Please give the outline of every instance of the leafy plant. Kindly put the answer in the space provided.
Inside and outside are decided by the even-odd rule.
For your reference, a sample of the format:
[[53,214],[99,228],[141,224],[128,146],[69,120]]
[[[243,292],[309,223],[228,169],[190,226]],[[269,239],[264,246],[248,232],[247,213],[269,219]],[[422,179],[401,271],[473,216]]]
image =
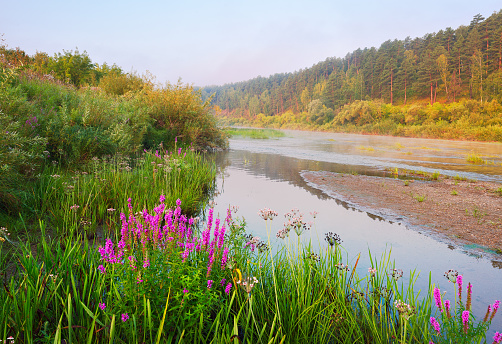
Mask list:
[[466,159],[468,163],[475,164],[484,164],[485,162],[480,156],[474,153],[472,153],[468,155]]

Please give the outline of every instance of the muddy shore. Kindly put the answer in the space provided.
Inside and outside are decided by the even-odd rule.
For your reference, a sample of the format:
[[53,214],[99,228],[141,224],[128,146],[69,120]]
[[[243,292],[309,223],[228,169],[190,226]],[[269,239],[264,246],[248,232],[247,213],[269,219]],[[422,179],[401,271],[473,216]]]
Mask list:
[[458,180],[441,177],[435,181],[413,180],[407,181],[393,178],[333,173],[321,171],[317,172],[302,172],[302,176],[310,186],[321,190],[332,197],[345,201],[361,209],[394,221],[401,222],[411,227],[428,233],[444,241],[458,245],[478,245],[489,250],[489,252],[498,256],[502,255],[502,196],[500,192],[502,184],[487,182]]

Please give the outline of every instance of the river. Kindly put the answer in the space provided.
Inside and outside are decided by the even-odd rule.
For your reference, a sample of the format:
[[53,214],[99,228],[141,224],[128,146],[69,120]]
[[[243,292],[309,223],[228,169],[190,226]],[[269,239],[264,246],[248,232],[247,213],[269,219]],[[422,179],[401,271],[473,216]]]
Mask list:
[[[402,224],[390,222],[378,216],[362,211],[339,200],[331,198],[319,190],[308,185],[301,177],[301,171],[326,171],[383,176],[394,168],[431,172],[437,171],[442,174],[502,183],[502,143],[482,143],[345,134],[285,131],[286,137],[262,140],[243,138],[230,139],[230,150],[218,154],[217,160],[220,171],[218,179],[218,194],[215,198],[215,213],[224,218],[228,205],[239,206],[238,216],[244,217],[247,223],[247,231],[266,240],[265,222],[257,215],[259,209],[267,207],[277,211],[279,215],[272,223],[271,241],[274,248],[281,244],[275,235],[282,227],[285,213],[297,207],[306,219],[311,219],[310,212],[316,211],[315,224],[311,231],[304,234],[303,240],[311,240],[316,249],[323,249],[327,246],[323,239],[326,232],[334,232],[340,235],[349,260],[345,264],[353,266],[360,252],[361,258],[357,270],[361,276],[365,276],[370,265],[369,253],[378,259],[384,254],[389,253],[395,262],[395,267],[404,271],[404,284],[410,280],[406,278],[412,270],[421,273],[413,289],[425,295],[430,274],[432,282],[443,291],[447,291],[446,298],[454,300],[454,286],[447,281],[443,274],[451,268],[463,275],[465,285],[470,281],[473,285],[473,313],[478,320],[484,316],[488,305],[502,298],[502,256],[491,254],[465,246],[457,246],[430,236],[424,231],[408,228]],[[480,156],[488,163],[481,165],[468,164],[466,158],[470,153]],[[502,313],[495,317],[490,332],[502,331]]]

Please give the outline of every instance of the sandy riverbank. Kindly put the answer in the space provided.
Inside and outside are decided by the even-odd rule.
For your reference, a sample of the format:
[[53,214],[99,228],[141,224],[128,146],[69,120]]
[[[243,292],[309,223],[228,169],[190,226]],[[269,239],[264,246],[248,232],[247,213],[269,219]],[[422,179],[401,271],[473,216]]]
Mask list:
[[421,181],[417,180],[406,182],[399,179],[358,175],[343,174],[319,171],[320,172],[303,172],[302,177],[312,186],[335,198],[343,200],[371,213],[377,214],[392,220],[403,222],[411,226],[428,232],[444,240],[458,244],[476,244],[490,249],[502,255],[502,195],[497,191],[502,185],[488,182],[473,182],[442,178],[436,181]]

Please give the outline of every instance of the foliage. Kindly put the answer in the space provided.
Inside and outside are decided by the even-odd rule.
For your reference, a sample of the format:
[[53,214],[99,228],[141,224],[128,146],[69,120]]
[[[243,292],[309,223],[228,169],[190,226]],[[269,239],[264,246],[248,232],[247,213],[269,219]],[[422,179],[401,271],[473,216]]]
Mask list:
[[156,89],[151,83],[145,88],[140,97],[140,101],[144,103],[148,110],[148,116],[155,121],[153,127],[157,130],[162,130],[168,134],[179,137],[186,144],[193,143],[196,147],[213,148],[225,146],[225,137],[217,127],[215,119],[210,112],[209,101],[202,102],[200,91],[195,91],[193,87],[179,82],[176,84],[167,84],[161,89]]
[[30,191],[32,198],[30,202],[39,215],[51,214],[50,222],[63,235],[79,233],[86,234],[90,237],[94,236],[99,228],[106,227],[107,232],[111,230],[112,225],[119,222],[118,213],[122,206],[123,199],[130,197],[146,208],[152,208],[156,199],[162,194],[167,204],[172,207],[179,196],[184,199],[183,212],[194,215],[211,194],[216,173],[212,164],[190,150],[182,150],[181,148],[171,152],[166,151],[146,152],[135,158],[129,159],[122,156],[100,159],[96,157],[88,164],[80,166],[79,170],[67,171],[58,166],[48,167],[43,171],[39,181]]
[[76,86],[79,86],[89,81],[94,66],[87,52],[80,53],[78,49],[74,51],[63,51],[63,53],[58,53],[48,62],[47,67],[48,71],[53,72],[55,76],[61,80],[71,83]]
[[350,104],[343,106],[330,121],[318,123],[310,121],[307,113],[296,114],[289,112],[274,116],[259,115],[254,118],[234,118],[230,116],[221,116],[220,121],[225,124],[232,125],[281,128],[288,129],[302,129],[360,133],[364,134],[369,133],[410,137],[420,137],[450,139],[459,139],[502,142],[502,125],[498,114],[502,111],[502,106],[495,100],[483,103],[473,100],[465,100],[448,104],[437,103],[430,105],[418,103],[410,105],[394,105],[386,104],[380,101],[357,101]]
[[28,115],[21,112],[22,98],[13,90],[9,90],[7,85],[11,79],[15,77],[14,70],[3,69],[0,73],[0,127],[2,131],[0,135],[0,212],[14,212],[21,204],[24,191],[24,185],[35,177],[38,170],[43,160],[43,152],[45,148],[46,140],[36,133],[36,127],[39,126],[37,117]]
[[102,77],[99,83],[99,88],[105,91],[106,93],[116,95],[123,95],[129,92],[139,91],[143,88],[145,84],[141,77],[131,74],[124,74],[120,72],[113,72],[109,73]]
[[[33,59],[17,50],[13,51],[0,47],[0,63],[2,67],[0,74],[0,125],[5,131],[0,139],[0,157],[2,165],[0,192],[0,211],[14,213],[26,210],[32,213],[40,208],[35,204],[39,201],[30,201],[27,191],[33,184],[37,184],[45,166],[56,164],[68,169],[81,170],[83,165],[95,157],[99,158],[120,154],[125,157],[133,156],[144,149],[157,149],[160,145],[171,150],[179,137],[178,146],[191,147],[196,150],[215,149],[226,146],[226,137],[218,127],[207,103],[201,101],[200,94],[191,87],[180,84],[159,88],[146,78],[122,73],[118,67],[104,65],[99,68],[91,64],[86,53],[66,52],[57,56],[55,62],[39,52]],[[58,80],[60,76],[49,68],[54,63],[72,75],[66,79],[70,84]],[[103,89],[89,87],[75,88],[86,80],[95,80],[99,75]],[[88,72],[95,67],[96,74]],[[56,174],[66,174],[62,170]]]
[[[289,229],[278,231],[283,241],[275,250],[258,238],[244,234],[244,223],[232,218],[230,208],[225,220],[214,219],[212,209],[208,213],[207,222],[197,227],[194,219],[189,219],[181,213],[180,200],[169,210],[162,195],[159,204],[149,211],[130,198],[117,228],[121,227],[119,235],[106,238],[99,248],[80,236],[75,239],[50,240],[45,234],[45,223],[40,224],[42,237],[35,256],[30,242],[18,243],[11,238],[0,241],[0,251],[5,246],[20,245],[13,261],[18,260],[17,271],[0,291],[0,337],[12,336],[18,343],[106,342],[131,343],[156,342],[227,343],[231,342],[346,343],[362,342],[381,343],[418,343],[454,339],[482,339],[500,303],[496,301],[482,321],[476,322],[471,311],[467,320],[453,320],[455,310],[459,314],[470,309],[471,287],[467,288],[467,301],[463,304],[460,290],[458,308],[442,312],[441,336],[431,324],[431,316],[437,317],[432,305],[445,309],[446,305],[437,288],[431,286],[427,295],[421,299],[412,287],[418,275],[411,271],[406,286],[402,279],[403,273],[390,259],[390,251],[378,260],[370,255],[371,266],[363,277],[357,271],[360,254],[355,260],[345,257],[339,235],[326,233],[327,248],[314,252],[310,244],[304,244],[300,237],[307,228],[302,215],[296,210],[289,214]],[[266,209],[260,213],[265,217],[268,234],[272,229],[272,219],[277,213]],[[464,338],[466,321],[469,336]]]

